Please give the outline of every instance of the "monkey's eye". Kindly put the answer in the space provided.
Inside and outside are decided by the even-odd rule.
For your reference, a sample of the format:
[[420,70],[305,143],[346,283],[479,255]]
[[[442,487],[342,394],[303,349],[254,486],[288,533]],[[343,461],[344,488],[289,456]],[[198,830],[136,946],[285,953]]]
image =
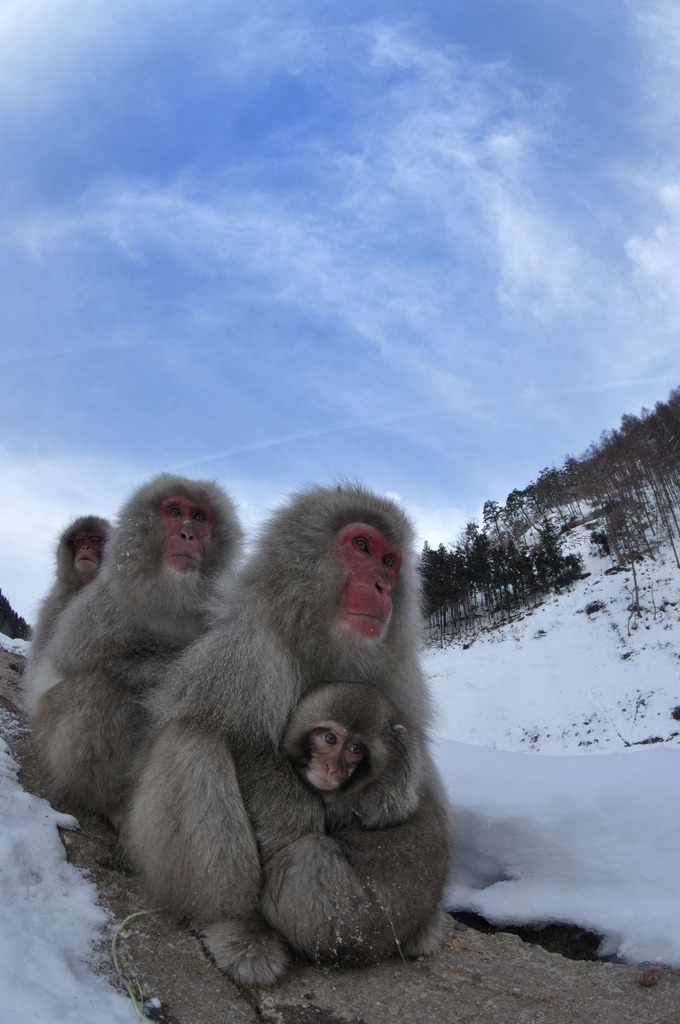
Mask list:
[[366,749],[363,744],[359,742],[355,742],[348,745],[345,752],[346,761],[350,764],[357,764],[365,758],[366,754]]
[[394,555],[389,554],[384,556],[383,560],[383,564],[389,567],[393,567],[395,563]]
[[193,514],[193,519],[200,521],[206,521],[207,517],[205,512],[201,510],[195,510]]
[[369,548],[368,541],[363,537],[356,537],[353,543],[358,549],[367,553],[370,553]]
[[322,733],[322,737],[323,741],[329,745],[335,745],[337,741],[337,737],[332,731],[327,731]]
[[182,513],[180,508],[175,505],[168,508],[168,514],[175,517],[181,516]]

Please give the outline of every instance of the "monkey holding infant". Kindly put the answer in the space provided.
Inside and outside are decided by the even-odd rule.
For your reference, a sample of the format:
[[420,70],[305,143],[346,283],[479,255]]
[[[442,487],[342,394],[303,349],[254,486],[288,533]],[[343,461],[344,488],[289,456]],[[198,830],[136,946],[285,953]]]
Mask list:
[[[241,569],[225,577],[213,603],[213,627],[177,657],[151,701],[154,722],[124,824],[123,838],[133,863],[144,877],[155,901],[199,929],[216,963],[241,984],[273,985],[288,966],[287,946],[315,961],[358,963],[374,961],[399,949],[410,956],[432,952],[440,942],[440,903],[452,845],[448,804],[427,744],[431,705],[417,655],[421,632],[421,601],[411,525],[397,505],[357,484],[306,489],[273,515]],[[343,785],[319,788],[324,726],[341,725]],[[345,718],[351,693],[359,697],[357,721]],[[382,739],[376,746],[372,722]],[[322,679],[331,685],[314,692]],[[353,732],[365,738],[352,743]]]

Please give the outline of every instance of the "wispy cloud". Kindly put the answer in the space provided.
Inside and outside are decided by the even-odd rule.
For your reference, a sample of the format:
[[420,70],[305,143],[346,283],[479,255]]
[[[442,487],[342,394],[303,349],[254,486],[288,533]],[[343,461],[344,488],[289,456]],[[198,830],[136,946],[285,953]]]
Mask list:
[[[272,191],[257,160],[252,165],[252,185],[244,187],[244,176],[202,183],[188,168],[162,186],[152,180],[100,182],[70,208],[53,210],[15,226],[14,237],[36,258],[96,236],[106,239],[128,260],[142,264],[162,252],[196,268],[217,262],[228,272],[238,267],[267,281],[271,298],[307,308],[317,305],[345,319],[350,328],[387,352],[406,331],[446,351],[456,344],[448,327],[459,307],[477,297],[494,295],[500,317],[544,324],[555,318],[572,323],[594,307],[601,310],[603,295],[625,297],[622,265],[604,261],[579,234],[579,225],[550,191],[546,161],[553,160],[555,119],[560,113],[561,96],[547,84],[540,99],[528,97],[510,68],[501,64],[477,65],[454,48],[414,42],[397,29],[367,23],[362,40],[354,28],[353,38],[373,55],[362,75],[374,68],[384,81],[370,118],[357,118],[347,136],[296,142],[294,158],[288,156],[290,179],[300,182],[284,194]],[[433,263],[414,254],[437,246],[443,257]],[[269,38],[272,20],[257,24]],[[242,31],[258,31],[249,22]],[[254,53],[245,44],[237,52]]]
[[630,73],[637,74],[641,90],[641,106],[645,107],[645,119],[657,131],[677,130],[680,120],[677,97],[680,86],[680,9],[674,0],[628,0],[626,6],[629,14],[632,30],[642,44],[638,65]]
[[639,236],[632,237],[627,244],[627,251],[642,275],[662,298],[676,310],[676,315],[680,315],[680,177],[677,182],[666,184],[658,190],[658,220],[647,237]]
[[640,297],[646,298],[650,308],[648,331],[654,337],[660,328],[676,330],[680,313],[680,163],[680,109],[677,99],[680,89],[680,8],[671,0],[629,0],[626,6],[629,15],[631,34],[638,44],[635,66],[630,69],[639,87],[636,105],[631,112],[642,146],[638,157],[619,170],[634,201],[636,217],[628,227],[624,245],[633,269],[632,279]]

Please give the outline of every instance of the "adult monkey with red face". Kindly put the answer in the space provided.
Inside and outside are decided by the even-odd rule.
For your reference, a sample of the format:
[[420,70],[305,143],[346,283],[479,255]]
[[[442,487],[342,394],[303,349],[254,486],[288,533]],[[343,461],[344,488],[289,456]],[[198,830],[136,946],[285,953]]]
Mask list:
[[207,627],[206,600],[217,577],[229,567],[240,550],[241,532],[231,500],[217,484],[162,473],[138,489],[121,510],[96,579],[68,604],[36,670],[26,680],[26,703],[33,726],[33,741],[53,796],[66,796],[118,823],[127,795],[136,754],[148,722],[145,702],[149,692],[163,678],[171,661]]
[[[448,807],[425,741],[431,706],[417,656],[421,628],[420,595],[410,524],[395,504],[356,485],[306,490],[272,518],[242,571],[225,586],[222,597],[230,611],[173,665],[167,683],[158,693],[153,741],[134,793],[124,833],[132,860],[145,876],[156,901],[202,928],[204,939],[216,962],[242,984],[273,985],[289,961],[284,941],[312,958],[364,961],[389,954],[399,947],[411,954],[430,952],[438,942],[438,904],[446,875],[450,846]],[[324,800],[300,776],[280,745],[289,716],[303,695],[324,679],[374,683],[386,696],[409,736],[412,771],[397,781],[387,772],[362,793],[361,818],[327,835]]]
[[99,516],[89,515],[78,517],[62,531],[57,544],[55,559],[56,563],[55,582],[41,604],[37,622],[32,634],[30,654],[26,672],[32,671],[51,636],[58,618],[72,598],[86,585],[94,579],[99,569],[104,548],[110,529],[109,521]]

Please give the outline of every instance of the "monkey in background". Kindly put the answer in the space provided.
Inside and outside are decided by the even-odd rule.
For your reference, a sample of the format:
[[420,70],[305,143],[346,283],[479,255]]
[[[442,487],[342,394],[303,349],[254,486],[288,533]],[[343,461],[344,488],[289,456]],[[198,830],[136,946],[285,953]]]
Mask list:
[[25,701],[33,727],[33,744],[53,797],[66,797],[118,824],[129,790],[136,756],[148,722],[144,698],[163,678],[171,661],[208,626],[206,601],[217,577],[231,566],[240,550],[242,533],[231,501],[217,484],[162,473],[136,490],[121,510],[107,545],[102,565],[94,581],[68,603],[35,669],[25,680]]
[[[452,847],[448,804],[428,748],[430,699],[417,656],[421,637],[421,599],[411,525],[396,504],[357,485],[308,488],[273,515],[240,572],[226,581],[216,596],[214,626],[176,660],[152,699],[155,722],[125,820],[123,837],[133,864],[142,873],[155,901],[198,927],[217,964],[243,985],[274,985],[288,964],[288,945],[315,960],[365,962],[401,950],[412,956],[432,952],[439,944],[440,902]],[[343,813],[328,834],[325,803],[292,765],[280,746],[292,711],[319,679],[373,683],[389,702],[408,737],[409,773],[392,780],[389,770],[362,789],[356,802],[360,817]]]
[[108,520],[97,516],[80,516],[63,530],[58,540],[55,557],[56,565],[55,581],[41,604],[36,625],[33,631],[27,673],[31,670],[48,643],[58,618],[72,598],[85,586],[94,579],[99,569],[105,545],[111,528]]

